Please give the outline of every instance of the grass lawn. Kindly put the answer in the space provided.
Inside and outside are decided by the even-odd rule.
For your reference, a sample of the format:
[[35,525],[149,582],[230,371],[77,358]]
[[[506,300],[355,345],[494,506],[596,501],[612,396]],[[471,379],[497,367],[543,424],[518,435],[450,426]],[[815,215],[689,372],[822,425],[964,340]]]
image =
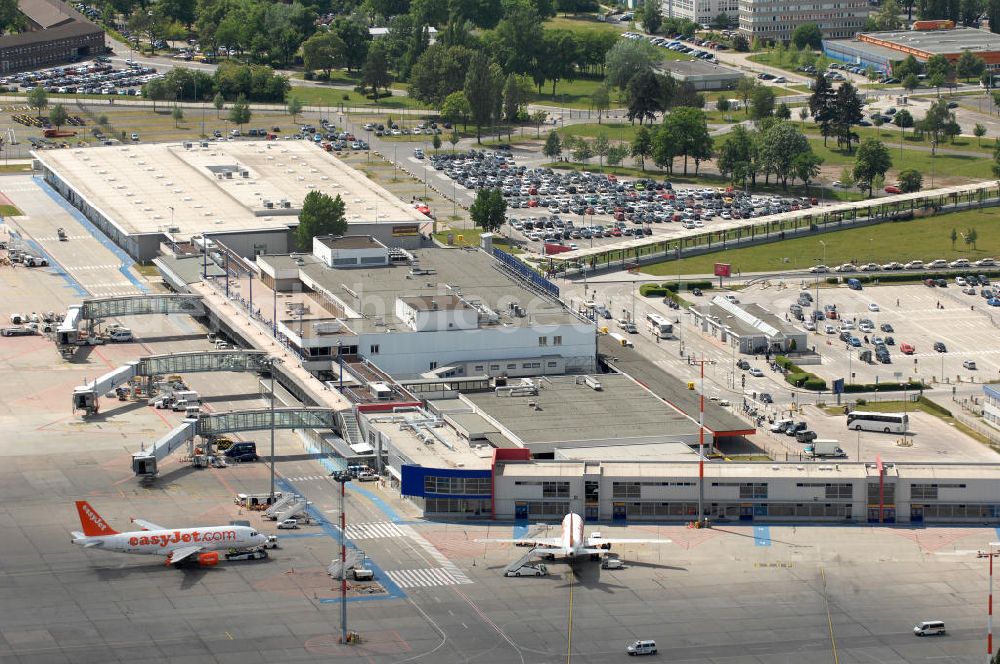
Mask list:
[[630,28],[631,24],[624,24],[616,22],[600,21],[592,14],[579,14],[581,15],[557,16],[547,20],[542,24],[546,30],[561,29],[575,32],[586,31],[592,31],[611,32],[620,34]]
[[[803,72],[796,72],[797,68],[802,65],[801,59],[792,62],[792,50],[785,51],[780,54],[774,50],[768,50],[751,55],[747,59],[752,62],[784,70],[804,76]],[[821,70],[826,69],[831,60],[818,53],[818,57],[812,65]]]
[[5,217],[14,216],[19,216],[23,214],[16,206],[3,204],[4,205],[0,205],[0,215]]
[[[326,81],[320,81],[316,79],[319,84],[329,83],[335,85],[349,85],[353,86],[361,83],[361,74],[358,72],[348,72],[345,70],[335,69],[331,71],[330,78]],[[293,85],[295,85],[295,81],[304,80],[304,72],[297,72],[292,74],[291,79]]]
[[[939,150],[956,150],[970,152],[981,152],[985,155],[992,156],[996,143],[994,139],[985,137],[981,142],[974,137],[959,136],[953,143],[947,142],[939,144]],[[877,137],[891,149],[895,146],[896,154],[898,154],[900,139],[900,129],[894,125],[885,124],[881,128],[869,127],[854,127],[854,131],[862,139],[870,137]],[[903,139],[904,148],[908,146],[920,146],[930,149],[931,143],[927,135],[919,136],[911,129],[907,129],[904,134]],[[809,136],[822,138],[819,132],[819,127],[810,120],[803,125],[797,122],[802,130]],[[836,139],[831,137],[828,142],[835,145]],[[798,120],[793,110],[793,119]]]
[[[804,269],[823,261],[824,251],[819,239],[826,243],[825,262],[831,266],[857,260],[861,262],[878,262],[946,259],[967,258],[971,260],[1000,255],[1000,208],[988,208],[983,211],[966,211],[923,218],[910,221],[837,231],[815,236],[726,251],[680,260],[680,274],[698,274],[711,273],[715,262],[731,263],[734,271],[755,272],[778,270]],[[981,239],[974,250],[959,242],[952,251],[949,237],[952,227],[960,231],[974,227]],[[678,261],[670,261],[644,267],[641,272],[665,277],[678,274]],[[905,238],[905,244],[887,241],[890,238]]]
[[[595,91],[604,84],[603,79],[593,78],[581,78],[571,81],[560,81],[556,87],[556,92],[553,97],[551,82],[547,82],[543,85],[541,94],[537,93],[537,88],[533,88],[529,98],[530,102],[544,105],[559,106],[575,109],[588,109],[592,108],[591,99]],[[623,102],[619,100],[616,92],[612,91],[610,105],[613,108],[622,106]]]
[[408,96],[381,97],[377,104],[372,100],[352,90],[335,88],[296,86],[291,93],[300,99],[305,106],[337,106],[341,104],[356,107],[361,106],[374,108],[395,109],[430,109],[425,104]]
[[[434,237],[441,242],[447,245],[449,233],[454,236],[454,246],[479,246],[481,238],[482,230],[478,228],[466,228],[460,227],[464,224],[469,225],[470,221],[466,220],[457,222],[441,222],[456,224],[457,227],[450,230],[442,231],[435,233]],[[516,254],[523,253],[521,249],[511,246],[508,239],[498,235],[494,235],[493,244],[498,248],[512,254]]]
[[[933,157],[929,152],[905,150],[902,157],[897,146],[888,145],[893,162],[891,173],[910,168],[920,171],[924,176],[926,188],[930,188],[930,177],[932,169],[932,158],[934,171],[938,177],[962,177],[988,179],[992,177],[992,160],[972,156],[941,154]],[[822,139],[812,138],[809,141],[815,153],[824,159],[824,165],[854,165],[857,147],[851,152],[836,149],[836,141],[831,141],[829,147],[824,147]]]
[[557,130],[561,138],[568,136],[574,136],[592,139],[603,134],[613,143],[618,141],[633,142],[638,125],[633,125],[629,123],[621,123],[607,122],[601,124],[593,123],[566,125]]

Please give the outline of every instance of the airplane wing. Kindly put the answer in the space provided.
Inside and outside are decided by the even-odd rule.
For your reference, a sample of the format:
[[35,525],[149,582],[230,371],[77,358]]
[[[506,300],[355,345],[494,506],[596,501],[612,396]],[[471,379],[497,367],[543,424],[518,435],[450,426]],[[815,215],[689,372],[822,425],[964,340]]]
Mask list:
[[665,539],[639,539],[617,538],[599,538],[591,541],[589,545],[593,546],[603,544],[664,544],[671,543],[673,540]]
[[143,530],[149,531],[162,530],[167,530],[161,526],[145,520],[136,518],[132,518],[131,522],[136,524]]
[[194,554],[195,554],[204,549],[200,546],[190,546],[188,547],[183,547],[171,550],[167,558],[166,565],[177,564]]
[[486,539],[477,539],[472,541],[479,543],[495,542],[500,543],[512,543],[521,546],[541,549],[554,548],[561,548],[563,544],[561,538],[551,537],[553,538],[508,538]]

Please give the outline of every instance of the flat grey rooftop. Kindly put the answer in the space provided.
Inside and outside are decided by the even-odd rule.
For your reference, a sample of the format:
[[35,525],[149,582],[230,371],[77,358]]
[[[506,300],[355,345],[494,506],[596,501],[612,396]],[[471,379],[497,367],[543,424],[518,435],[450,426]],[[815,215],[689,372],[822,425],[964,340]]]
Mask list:
[[[983,30],[963,27],[950,30],[912,31],[897,31],[866,33],[863,36],[934,54],[944,54],[959,53],[965,50],[976,52],[1000,51],[1000,35]],[[899,59],[905,57],[897,52]]]
[[657,438],[659,442],[677,441],[681,436],[697,436],[698,425],[668,406],[626,376],[601,374],[601,391],[595,390],[573,376],[546,377],[541,379],[538,396],[499,396],[494,393],[472,393],[463,395],[485,414],[498,422],[527,446],[540,443],[555,443],[592,442],[599,445],[608,441]]
[[[686,384],[674,376],[669,374],[631,348],[622,347],[607,335],[598,335],[598,352],[609,365],[643,383],[655,394],[678,409],[694,418],[698,417],[699,399],[696,391],[688,390]],[[705,426],[717,436],[727,436],[749,435],[755,432],[754,427],[714,402],[705,400]],[[607,376],[601,375],[602,384]]]
[[[330,268],[316,261],[306,260],[300,271],[323,288],[346,303],[355,311],[364,315],[364,319],[351,318],[346,324],[356,333],[379,329],[394,328],[399,331],[407,330],[395,316],[396,298],[429,298],[445,300],[447,296],[460,294],[467,301],[479,301],[498,315],[500,326],[521,327],[531,325],[582,323],[554,300],[538,295],[511,279],[498,269],[493,257],[480,250],[426,248],[411,251],[418,260],[422,274],[412,274],[410,265],[393,265],[368,268],[340,269]],[[512,317],[510,307],[514,303],[526,310],[525,317]]]
[[657,67],[663,70],[687,76],[695,76],[718,75],[733,76],[738,78],[743,76],[742,72],[736,69],[722,65],[707,62],[699,59],[693,60],[668,60],[658,63]]

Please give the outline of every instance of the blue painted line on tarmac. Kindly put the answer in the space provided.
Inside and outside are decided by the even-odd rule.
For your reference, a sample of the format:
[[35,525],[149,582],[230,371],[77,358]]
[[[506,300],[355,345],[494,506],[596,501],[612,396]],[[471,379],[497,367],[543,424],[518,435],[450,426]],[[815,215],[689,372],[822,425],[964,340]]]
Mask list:
[[363,496],[370,500],[389,520],[396,524],[405,523],[406,519],[403,517],[377,495],[352,483],[347,483],[347,489]]
[[525,525],[514,525],[513,530],[512,537],[515,539],[520,539],[526,536],[529,530],[529,526]]
[[67,284],[78,296],[85,297],[91,295],[77,280],[64,269],[61,264],[57,261],[35,241],[28,239],[22,238],[23,241],[30,246],[33,252],[45,258],[49,264],[51,273],[61,277],[65,280]]
[[[406,594],[381,568],[372,558],[367,557],[367,567],[373,571],[380,584],[387,592],[364,596],[351,597],[347,598],[348,602],[396,599],[404,599]],[[300,535],[308,536],[328,536],[339,545],[341,535],[340,530],[336,526],[310,505],[306,510],[313,519],[318,523],[323,533],[304,533]],[[275,482],[283,491],[303,495],[292,483],[284,479],[279,479]],[[334,598],[322,598],[318,601],[325,604],[342,602],[338,596]],[[352,541],[346,539],[345,544],[349,549],[360,550]]]
[[754,526],[754,540],[755,546],[771,546],[770,528],[769,526]]
[[324,533],[311,533],[305,532],[303,533],[281,533],[280,539],[296,539],[309,538],[324,537],[327,535]]
[[995,531],[997,537],[997,541],[1000,541],[1000,528],[996,528]]
[[147,293],[148,289],[130,270],[131,265],[135,262],[126,252],[109,238],[77,209],[68,202],[39,176],[34,176],[33,179],[36,185],[44,192],[107,249],[113,253],[120,261],[118,271],[142,293]]

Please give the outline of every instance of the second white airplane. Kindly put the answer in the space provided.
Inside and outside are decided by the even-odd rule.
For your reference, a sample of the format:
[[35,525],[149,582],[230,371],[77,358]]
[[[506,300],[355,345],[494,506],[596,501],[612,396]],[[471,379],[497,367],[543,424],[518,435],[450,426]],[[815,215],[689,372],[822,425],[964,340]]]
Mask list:
[[485,539],[477,539],[476,542],[498,542],[513,543],[521,546],[532,547],[535,551],[572,558],[580,556],[594,556],[606,553],[614,544],[666,544],[672,541],[667,539],[604,538],[596,532],[586,537],[584,533],[584,522],[581,516],[575,513],[569,513],[562,520],[560,537],[537,537]]

